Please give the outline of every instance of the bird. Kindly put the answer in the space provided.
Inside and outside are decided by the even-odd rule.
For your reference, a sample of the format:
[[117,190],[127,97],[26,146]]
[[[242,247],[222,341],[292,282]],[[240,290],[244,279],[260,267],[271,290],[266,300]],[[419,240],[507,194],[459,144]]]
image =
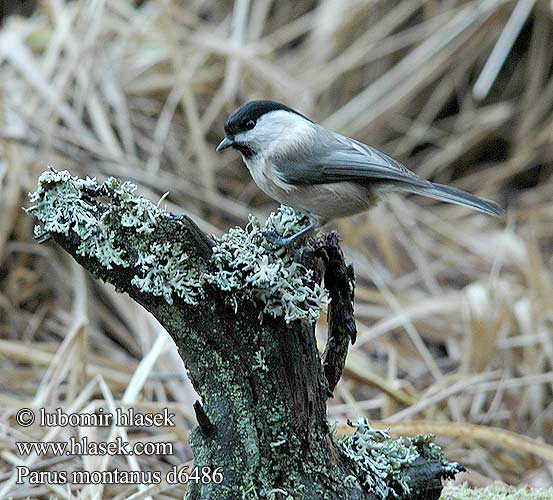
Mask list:
[[370,209],[386,194],[396,192],[411,193],[467,207],[498,218],[504,212],[496,202],[481,198],[456,188],[436,183],[420,177],[393,158],[359,141],[327,129],[301,113],[283,104],[269,100],[252,100],[241,105],[230,114],[224,125],[225,135],[216,148],[217,153],[230,147],[238,151],[257,186],[271,198],[306,215],[309,221],[305,228],[288,237],[282,237],[269,230],[265,235],[268,241],[278,247],[288,245],[335,219],[354,215]]

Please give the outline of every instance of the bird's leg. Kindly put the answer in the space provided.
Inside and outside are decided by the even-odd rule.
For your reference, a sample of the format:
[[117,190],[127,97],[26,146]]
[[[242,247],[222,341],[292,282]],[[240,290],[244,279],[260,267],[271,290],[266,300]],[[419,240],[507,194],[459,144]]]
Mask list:
[[263,233],[267,241],[273,245],[277,247],[281,247],[286,246],[292,243],[298,239],[303,237],[315,229],[315,224],[311,221],[307,226],[296,233],[292,235],[287,237],[283,237],[279,235],[273,230],[264,230]]

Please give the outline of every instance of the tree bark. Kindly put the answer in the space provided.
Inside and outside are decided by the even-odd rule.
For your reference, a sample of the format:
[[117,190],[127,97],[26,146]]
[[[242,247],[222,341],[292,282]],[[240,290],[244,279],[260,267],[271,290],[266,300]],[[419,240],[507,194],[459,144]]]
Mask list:
[[[329,327],[328,340],[322,361],[317,348],[314,321],[301,320],[287,322],[281,317],[266,315],[258,301],[226,293],[214,286],[205,285],[203,298],[196,304],[190,304],[176,296],[171,305],[163,297],[142,291],[132,284],[134,266],[103,265],[93,256],[82,256],[78,249],[82,238],[71,230],[64,232],[50,232],[51,236],[88,271],[126,293],[152,313],[169,332],[187,369],[193,385],[202,399],[194,405],[198,422],[190,437],[196,466],[221,467],[224,479],[222,484],[191,484],[186,495],[189,500],[257,498],[280,499],[377,499],[376,494],[363,487],[355,472],[355,465],[343,453],[332,432],[326,416],[326,401],[341,376],[349,342],[355,340],[355,323],[353,313],[354,276],[352,267],[346,264],[335,234],[327,234],[312,247],[296,249],[295,259],[313,272],[313,280],[324,282],[331,298],[328,314]],[[103,186],[84,189],[82,197],[102,226],[108,225],[129,263],[137,261],[137,239],[183,245],[190,260],[204,273],[213,267],[212,251],[216,242],[209,238],[186,216],[168,216],[157,219],[154,233],[140,235],[122,223],[123,209],[114,202],[112,190]],[[446,475],[443,459],[439,457],[425,458],[421,456],[404,470],[411,493],[397,492],[399,498],[415,500],[436,500],[442,491],[441,478]],[[55,184],[43,184],[44,193]]]

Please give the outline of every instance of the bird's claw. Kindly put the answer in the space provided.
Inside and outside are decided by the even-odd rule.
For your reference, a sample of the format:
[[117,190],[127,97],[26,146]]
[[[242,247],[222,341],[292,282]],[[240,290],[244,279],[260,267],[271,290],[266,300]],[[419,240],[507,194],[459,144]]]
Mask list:
[[285,237],[279,235],[275,230],[271,230],[265,229],[262,232],[267,241],[278,248],[280,248],[289,245],[295,241],[305,237],[305,236],[315,229],[313,223],[310,224],[295,234]]
[[288,244],[290,239],[289,237],[287,238],[281,236],[274,230],[270,230],[266,229],[261,232],[265,238],[269,243],[278,248],[282,247]]

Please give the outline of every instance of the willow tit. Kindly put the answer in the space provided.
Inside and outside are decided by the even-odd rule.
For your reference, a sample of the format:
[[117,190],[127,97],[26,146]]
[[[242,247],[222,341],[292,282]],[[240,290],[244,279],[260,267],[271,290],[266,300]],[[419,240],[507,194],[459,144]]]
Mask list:
[[483,199],[452,187],[431,182],[420,177],[390,157],[360,142],[328,130],[300,113],[282,104],[266,100],[254,100],[241,105],[228,118],[224,126],[225,136],[215,150],[220,151],[230,147],[238,150],[258,187],[272,198],[310,216],[310,224],[299,232],[286,238],[273,234],[267,235],[269,241],[278,246],[286,245],[333,219],[352,215],[369,209],[387,192],[408,192],[471,208],[493,216],[501,216],[502,210],[495,202]]

